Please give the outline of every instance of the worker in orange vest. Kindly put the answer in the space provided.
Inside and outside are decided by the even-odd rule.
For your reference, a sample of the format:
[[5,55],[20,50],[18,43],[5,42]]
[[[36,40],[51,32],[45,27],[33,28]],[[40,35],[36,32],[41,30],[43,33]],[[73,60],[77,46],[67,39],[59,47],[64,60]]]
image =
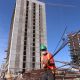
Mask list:
[[[46,46],[42,44],[40,47],[40,50],[41,50],[41,63],[42,63],[42,65],[45,70],[44,74],[42,75],[42,79],[41,80],[55,80],[55,69],[57,68],[55,67],[54,59],[53,58],[51,58],[53,56],[47,50]],[[51,59],[50,58],[51,58]]]

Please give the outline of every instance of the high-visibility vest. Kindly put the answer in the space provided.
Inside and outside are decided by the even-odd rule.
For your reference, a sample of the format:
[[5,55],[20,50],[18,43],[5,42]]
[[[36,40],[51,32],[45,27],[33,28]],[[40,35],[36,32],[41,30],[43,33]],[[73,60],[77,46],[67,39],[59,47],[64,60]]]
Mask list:
[[47,69],[55,69],[56,68],[55,65],[48,65],[47,61],[49,60],[50,59],[50,61],[51,64],[54,64],[54,59],[52,58],[51,60],[50,58],[53,56],[51,55],[48,51],[46,55],[42,55],[41,58],[41,60],[42,64],[46,64],[47,65]]

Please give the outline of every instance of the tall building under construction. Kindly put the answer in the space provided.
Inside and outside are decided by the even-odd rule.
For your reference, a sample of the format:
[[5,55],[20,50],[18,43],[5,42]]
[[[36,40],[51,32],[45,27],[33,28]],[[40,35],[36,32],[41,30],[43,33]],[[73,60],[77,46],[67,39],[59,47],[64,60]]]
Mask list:
[[7,55],[6,63],[5,67],[6,65],[6,70],[11,71],[14,73],[20,71],[28,71],[34,69],[40,69],[41,67],[40,60],[41,62],[40,55],[41,57],[40,50],[40,44],[44,43],[47,47],[46,27],[45,6],[45,4],[44,3],[36,0],[16,0],[16,3],[14,11],[12,18],[10,31],[9,38],[8,48]]
[[80,65],[80,33],[76,34],[77,35],[73,34],[69,34],[68,36],[69,40],[70,51],[72,60],[72,64],[76,65],[78,68]]

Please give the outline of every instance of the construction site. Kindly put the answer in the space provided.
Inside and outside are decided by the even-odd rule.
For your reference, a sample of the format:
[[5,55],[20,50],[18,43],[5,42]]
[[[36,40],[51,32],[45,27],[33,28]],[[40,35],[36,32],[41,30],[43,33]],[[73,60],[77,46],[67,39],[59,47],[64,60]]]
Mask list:
[[[4,76],[8,79],[6,80],[42,80],[42,77],[44,73],[45,73],[47,69],[43,68],[42,59],[41,61],[42,52],[40,48],[41,44],[43,44],[47,47],[48,47],[47,38],[47,30],[48,32],[46,25],[46,5],[55,6],[55,5],[50,4],[46,4],[43,0],[43,2],[36,0],[16,0],[13,13],[12,16],[10,28],[8,43],[8,47],[5,52],[6,52],[6,56],[5,60],[6,60],[4,64],[3,63],[2,68],[0,72],[1,76],[0,77],[6,75]],[[53,72],[54,80],[76,80],[80,80],[80,29],[74,32],[69,32],[66,37],[65,39],[64,36],[66,32],[67,28],[66,26],[61,36],[60,40],[58,44],[58,46],[60,42],[61,44],[54,52],[53,50],[52,56],[48,59],[47,63],[57,55],[61,50],[65,48],[65,46],[68,46],[69,50],[69,52],[71,60],[70,62],[68,61],[65,62],[65,61],[54,60],[54,63],[59,63],[63,64],[60,66],[56,66],[56,68],[54,68]],[[58,5],[56,6],[66,7],[67,7],[67,6],[62,5]],[[70,6],[68,5],[68,7],[71,7],[73,6]],[[48,79],[43,79],[46,80],[50,80]],[[52,80],[53,80],[53,79],[49,79]],[[70,67],[67,67],[68,66]]]

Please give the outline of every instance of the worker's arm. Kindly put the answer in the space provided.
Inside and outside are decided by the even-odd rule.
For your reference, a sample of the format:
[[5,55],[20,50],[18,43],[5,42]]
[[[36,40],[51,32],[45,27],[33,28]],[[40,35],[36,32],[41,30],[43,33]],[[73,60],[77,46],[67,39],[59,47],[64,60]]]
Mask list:
[[40,63],[42,63],[43,68],[47,68],[48,62],[48,60],[44,60]]
[[[54,67],[57,68],[55,67],[55,61],[54,61],[54,58],[51,58],[52,56],[51,54],[49,54],[48,63],[49,66],[54,66]],[[50,58],[51,58],[51,59]]]

